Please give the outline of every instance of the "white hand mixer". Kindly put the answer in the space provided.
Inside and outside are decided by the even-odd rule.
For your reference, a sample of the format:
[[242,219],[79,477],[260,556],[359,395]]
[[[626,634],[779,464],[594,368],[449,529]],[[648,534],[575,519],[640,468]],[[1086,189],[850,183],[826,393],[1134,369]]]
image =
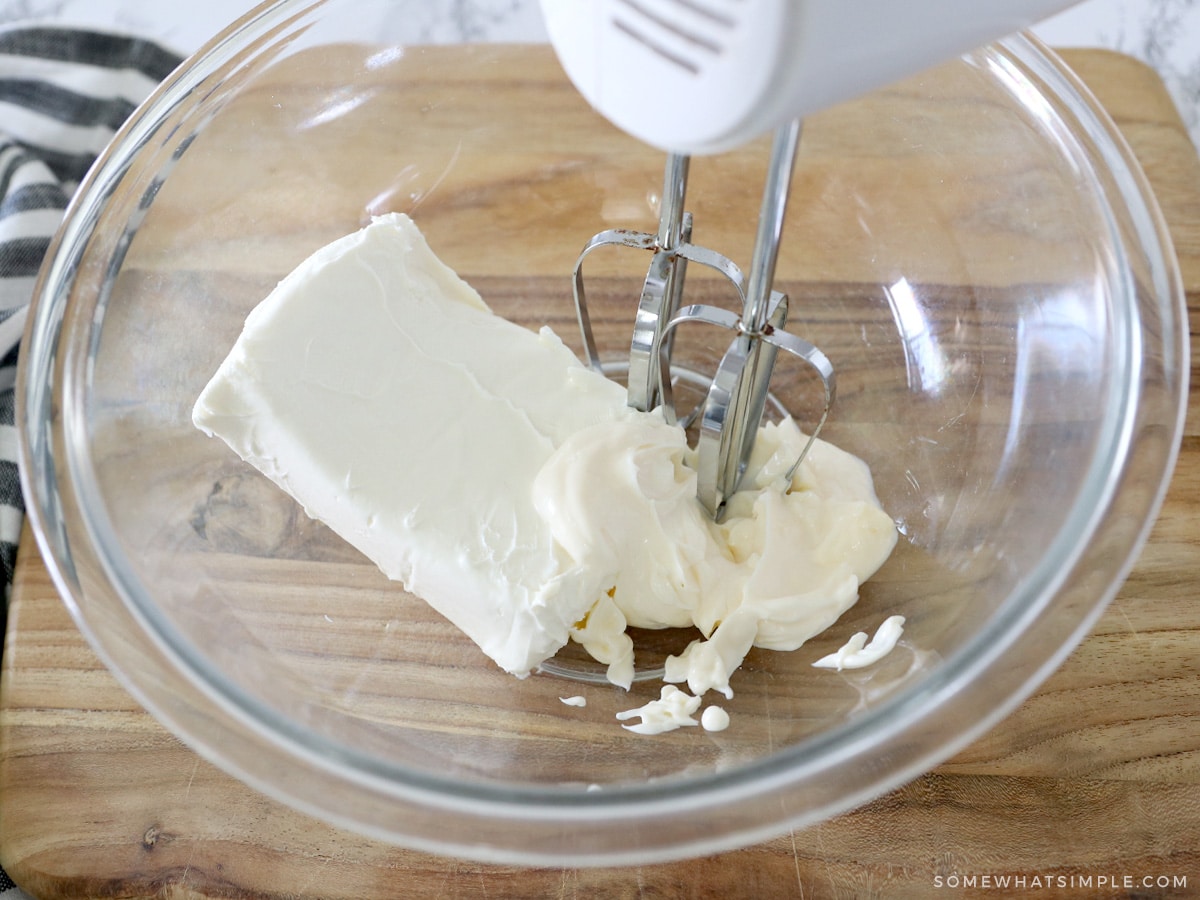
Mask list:
[[[657,234],[612,230],[594,235],[585,245],[574,270],[575,302],[588,363],[599,370],[600,362],[588,315],[581,264],[596,247],[618,245],[653,251],[642,290],[631,347],[628,376],[629,405],[645,410],[661,407],[669,422],[675,421],[670,358],[675,329],[688,322],[725,328],[734,335],[695,414],[698,421],[697,462],[699,499],[717,520],[741,480],[762,418],[777,352],[783,350],[813,367],[824,386],[824,409],[793,469],[799,465],[826,420],[836,392],[833,366],[816,346],[785,329],[788,297],[772,288],[802,117],[1021,29],[1077,0],[540,0],[548,32],[565,71],[586,99],[615,125],[667,153]],[[726,256],[691,243],[691,217],[684,210],[690,153],[721,153],[771,130],[775,130],[751,264],[747,276]],[[741,300],[741,314],[706,304],[681,305],[687,263],[712,267],[731,282]]]

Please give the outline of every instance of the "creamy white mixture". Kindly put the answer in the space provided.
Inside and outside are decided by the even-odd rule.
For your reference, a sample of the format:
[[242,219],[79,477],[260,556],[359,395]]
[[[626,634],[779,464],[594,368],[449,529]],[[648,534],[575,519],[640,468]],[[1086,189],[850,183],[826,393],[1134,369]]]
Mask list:
[[667,681],[685,683],[694,696],[684,704],[673,685],[657,703],[688,705],[709,689],[732,695],[729,678],[752,646],[789,651],[828,627],[856,601],[858,585],[882,564],[896,543],[896,530],[876,499],[865,463],[819,439],[789,483],[784,477],[806,439],[791,420],[762,428],[742,491],[732,498],[723,523],[713,523],[696,499],[696,480],[683,430],[626,406],[624,388],[585,367],[551,330],[533,332],[494,315],[475,291],[435,257],[411,219],[392,213],[320,250],[297,268],[249,315],[238,341],[194,406],[196,427],[220,438],[380,567],[458,626],[503,669],[523,677],[573,639],[604,665],[613,684],[631,685],[635,650],[625,628],[696,627],[701,637],[667,664]]

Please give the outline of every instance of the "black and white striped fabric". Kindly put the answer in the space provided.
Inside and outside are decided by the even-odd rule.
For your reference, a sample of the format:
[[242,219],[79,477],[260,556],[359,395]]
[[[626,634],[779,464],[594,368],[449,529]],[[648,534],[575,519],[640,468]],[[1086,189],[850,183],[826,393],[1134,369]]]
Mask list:
[[13,386],[20,339],[37,271],[69,199],[90,165],[132,111],[179,62],[180,56],[151,42],[119,35],[54,27],[18,27],[0,30],[0,562],[3,566],[7,596],[23,514],[16,464],[16,438],[13,423]]
[[[126,36],[58,27],[13,27],[0,30],[0,562],[4,577],[4,600],[0,605],[0,631],[2,635],[24,509],[18,476],[13,391],[20,340],[37,273],[71,196],[91,164],[132,111],[180,61],[180,56],[150,41]],[[0,900],[18,900],[22,895],[0,868]]]

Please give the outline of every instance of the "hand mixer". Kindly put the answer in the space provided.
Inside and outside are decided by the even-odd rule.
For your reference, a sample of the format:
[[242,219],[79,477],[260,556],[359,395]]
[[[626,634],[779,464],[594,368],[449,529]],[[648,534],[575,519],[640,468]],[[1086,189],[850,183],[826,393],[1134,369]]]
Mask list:
[[[641,410],[661,409],[669,422],[677,422],[671,383],[671,353],[676,329],[689,322],[725,329],[733,336],[701,403],[684,424],[697,420],[698,498],[717,521],[743,476],[767,402],[769,383],[780,349],[815,369],[823,387],[823,411],[788,475],[800,464],[825,422],[835,397],[834,367],[819,348],[785,328],[789,299],[772,287],[803,116],[893,81],[1029,25],[1073,4],[1074,0],[540,0],[548,32],[564,70],[586,99],[615,125],[667,153],[657,233],[604,230],[587,241],[574,267],[573,291],[587,362],[599,370],[600,360],[589,319],[582,271],[585,258],[598,247],[615,245],[651,251],[651,260],[639,301],[629,359],[628,403]],[[691,243],[692,218],[684,209],[690,154],[726,151],[774,128],[752,259],[747,276],[725,255]],[[741,304],[741,314],[709,304],[682,304],[687,264],[711,267],[731,283]]]

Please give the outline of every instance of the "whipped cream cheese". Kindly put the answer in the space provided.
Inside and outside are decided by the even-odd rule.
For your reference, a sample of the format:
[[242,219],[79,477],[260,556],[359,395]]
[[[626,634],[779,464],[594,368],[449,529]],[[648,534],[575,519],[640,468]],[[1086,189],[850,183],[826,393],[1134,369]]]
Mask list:
[[877,501],[866,463],[824,441],[817,440],[791,479],[785,476],[807,440],[792,420],[762,426],[744,483],[720,524],[711,521],[696,498],[696,478],[684,433],[657,414],[629,409],[622,387],[584,366],[551,330],[530,331],[493,314],[477,293],[434,255],[412,220],[392,213],[318,251],[285,278],[247,318],[242,334],[194,406],[193,423],[223,441],[379,566],[455,624],[503,669],[523,677],[572,639],[608,668],[609,681],[629,688],[634,674],[634,648],[626,628],[695,627],[701,636],[665,666],[667,682],[686,682],[692,697],[670,684],[632,730],[653,729],[646,717],[690,718],[708,689],[732,696],[729,680],[752,646],[789,651],[828,627],[856,601],[859,584],[883,563],[896,543],[896,529]]
[[544,465],[533,481],[534,504],[571,562],[593,573],[597,592],[607,591],[602,621],[587,620],[585,646],[617,647],[628,625],[641,628],[696,627],[703,637],[666,661],[666,682],[685,682],[695,695],[716,689],[732,697],[729,679],[752,647],[791,651],[833,624],[857,599],[859,584],[877,570],[894,548],[898,532],[875,498],[869,470],[860,459],[818,439],[789,481],[786,475],[808,440],[791,419],[761,427],[741,490],[730,499],[725,519],[715,524],[696,499],[696,477],[683,431],[652,416],[597,424],[570,435]]

